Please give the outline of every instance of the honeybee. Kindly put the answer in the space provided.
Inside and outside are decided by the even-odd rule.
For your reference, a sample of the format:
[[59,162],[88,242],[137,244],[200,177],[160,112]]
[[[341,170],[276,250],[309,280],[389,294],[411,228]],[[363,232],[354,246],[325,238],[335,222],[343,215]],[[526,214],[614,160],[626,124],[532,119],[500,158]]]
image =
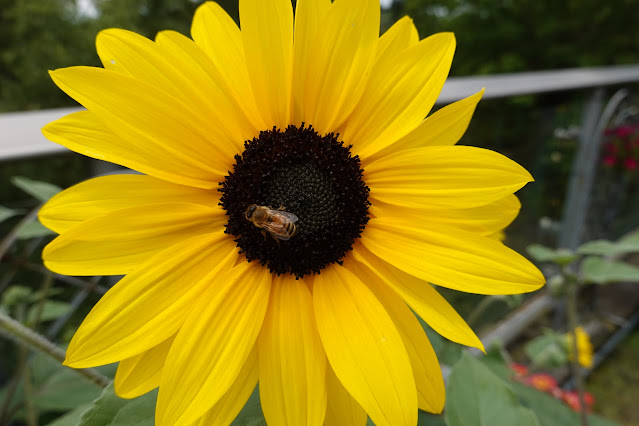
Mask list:
[[[297,216],[289,212],[284,211],[284,207],[275,210],[270,207],[253,204],[247,208],[245,215],[246,219],[252,222],[256,227],[261,228],[267,231],[276,239],[285,240],[289,240],[291,236],[295,235],[297,231],[295,222],[299,220]],[[263,235],[265,236],[264,230]]]

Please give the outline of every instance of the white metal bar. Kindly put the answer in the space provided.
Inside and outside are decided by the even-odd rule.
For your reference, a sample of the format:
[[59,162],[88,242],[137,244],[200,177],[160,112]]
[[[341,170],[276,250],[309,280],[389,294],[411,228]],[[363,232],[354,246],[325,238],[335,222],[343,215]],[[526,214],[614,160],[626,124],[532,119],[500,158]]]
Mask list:
[[437,101],[438,104],[447,104],[471,95],[479,91],[483,87],[487,88],[482,98],[487,99],[508,97],[522,95],[600,87],[635,82],[639,81],[639,65],[628,65],[626,66],[601,67],[569,69],[545,71],[527,72],[508,74],[449,78],[446,83]]
[[0,114],[0,161],[24,158],[34,156],[44,155],[68,152],[68,150],[62,146],[47,140],[42,134],[41,129],[44,125],[73,112],[81,110],[83,108],[62,108],[36,111],[16,112]]
[[[438,99],[437,104],[447,104],[461,99],[479,91],[483,87],[487,88],[483,99],[500,98],[521,95],[597,87],[635,82],[639,81],[639,65],[592,68],[584,68],[481,76],[448,78]],[[57,109],[0,114],[0,161],[23,158],[31,156],[52,154],[66,151],[63,147],[48,141],[42,135],[40,129],[46,124],[72,112],[80,110],[80,108]]]

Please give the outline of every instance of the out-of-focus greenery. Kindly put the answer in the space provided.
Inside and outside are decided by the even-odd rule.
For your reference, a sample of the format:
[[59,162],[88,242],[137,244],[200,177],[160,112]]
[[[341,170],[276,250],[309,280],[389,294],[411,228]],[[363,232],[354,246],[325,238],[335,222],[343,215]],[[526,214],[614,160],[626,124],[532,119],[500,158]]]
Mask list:
[[471,75],[592,66],[601,66],[639,62],[639,32],[634,30],[639,12],[639,3],[635,0],[619,0],[612,2],[604,2],[593,0],[500,0],[395,0],[392,7],[391,22],[404,15],[412,17],[422,37],[440,31],[454,31],[458,41],[458,47],[451,75]]
[[[0,112],[53,108],[73,105],[74,101],[56,87],[47,74],[47,70],[76,65],[98,66],[100,62],[95,51],[95,36],[102,29],[114,27],[122,28],[137,32],[151,38],[159,31],[169,28],[188,35],[193,12],[204,1],[174,0],[32,0],[25,1],[0,0]],[[223,0],[218,2],[237,20],[237,0]]]

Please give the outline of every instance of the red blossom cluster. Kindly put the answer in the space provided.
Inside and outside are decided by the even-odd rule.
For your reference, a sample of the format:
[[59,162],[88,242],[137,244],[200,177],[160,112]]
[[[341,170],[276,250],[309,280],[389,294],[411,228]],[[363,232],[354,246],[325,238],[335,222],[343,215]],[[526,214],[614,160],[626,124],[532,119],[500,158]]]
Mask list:
[[[513,379],[534,388],[544,392],[563,402],[575,411],[580,411],[579,397],[577,391],[564,391],[558,385],[557,381],[552,375],[545,373],[534,373],[530,374],[526,366],[515,363],[511,363],[509,368],[514,372]],[[594,397],[590,392],[585,392],[584,399],[587,411],[591,412],[595,401]]]
[[639,124],[632,124],[630,125],[623,125],[613,128],[607,129],[604,134],[605,138],[603,148],[603,164],[608,168],[618,168],[632,172],[639,168]]

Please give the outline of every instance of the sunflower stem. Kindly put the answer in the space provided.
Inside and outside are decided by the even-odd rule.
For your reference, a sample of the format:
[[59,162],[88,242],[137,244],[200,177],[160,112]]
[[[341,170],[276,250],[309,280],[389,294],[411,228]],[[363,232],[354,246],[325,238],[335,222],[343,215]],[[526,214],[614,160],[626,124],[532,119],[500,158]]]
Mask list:
[[573,277],[567,274],[567,290],[566,294],[567,310],[567,316],[570,332],[572,336],[571,349],[573,355],[570,359],[570,366],[572,374],[575,380],[579,402],[579,411],[582,426],[589,426],[589,422],[585,404],[584,389],[584,384],[580,366],[578,363],[578,350],[576,330],[578,326],[577,293],[579,282]]
[[[62,363],[65,358],[65,352],[48,340],[22,324],[0,311],[0,332],[21,345],[25,345],[31,348],[39,351]],[[103,388],[110,384],[110,379],[93,369],[73,369],[77,372],[97,385]]]

